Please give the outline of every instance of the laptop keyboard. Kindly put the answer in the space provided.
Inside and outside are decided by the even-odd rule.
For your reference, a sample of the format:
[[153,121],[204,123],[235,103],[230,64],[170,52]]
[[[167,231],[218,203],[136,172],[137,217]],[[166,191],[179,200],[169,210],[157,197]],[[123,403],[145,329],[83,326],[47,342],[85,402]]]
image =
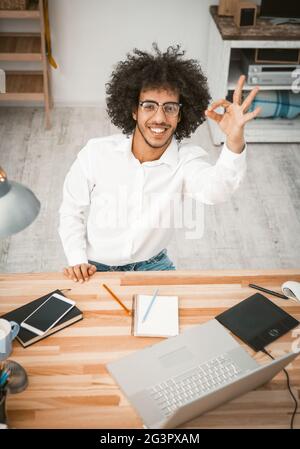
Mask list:
[[192,369],[158,384],[147,390],[165,416],[168,416],[181,406],[194,400],[216,388],[217,388],[231,381],[239,375],[241,371],[234,361],[224,354],[212,359]]

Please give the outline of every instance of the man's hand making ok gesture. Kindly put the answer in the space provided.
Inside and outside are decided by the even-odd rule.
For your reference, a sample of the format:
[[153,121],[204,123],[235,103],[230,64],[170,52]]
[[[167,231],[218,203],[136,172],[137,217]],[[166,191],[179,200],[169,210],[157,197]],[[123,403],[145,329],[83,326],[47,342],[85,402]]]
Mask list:
[[[231,103],[225,99],[218,100],[212,103],[205,112],[206,116],[218,123],[222,131],[226,134],[227,138],[226,142],[228,147],[234,152],[239,153],[243,150],[245,144],[244,137],[244,127],[246,123],[259,115],[261,108],[257,107],[251,112],[247,112],[259,89],[259,87],[254,87],[242,103],[242,91],[245,80],[245,76],[241,75],[233,94],[233,102]],[[219,107],[224,107],[224,113],[221,114],[214,111]]]

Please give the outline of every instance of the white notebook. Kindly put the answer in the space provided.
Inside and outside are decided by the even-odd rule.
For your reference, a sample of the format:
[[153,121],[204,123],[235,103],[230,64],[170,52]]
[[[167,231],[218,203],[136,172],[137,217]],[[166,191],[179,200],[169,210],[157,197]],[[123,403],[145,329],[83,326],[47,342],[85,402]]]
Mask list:
[[133,308],[134,312],[133,319],[133,335],[136,336],[161,337],[168,337],[178,335],[179,331],[178,306],[178,296],[157,296],[149,312],[145,321],[143,323],[143,319],[153,296],[151,295],[134,295],[134,301]]

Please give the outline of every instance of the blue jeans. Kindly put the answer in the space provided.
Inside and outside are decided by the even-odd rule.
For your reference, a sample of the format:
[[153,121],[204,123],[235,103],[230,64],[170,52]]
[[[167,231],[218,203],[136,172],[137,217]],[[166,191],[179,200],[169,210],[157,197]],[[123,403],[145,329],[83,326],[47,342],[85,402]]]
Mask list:
[[167,250],[165,249],[160,252],[160,253],[153,257],[145,261],[138,262],[125,265],[117,266],[111,266],[89,260],[89,263],[95,265],[98,271],[102,272],[105,271],[155,271],[172,270],[176,269],[172,262],[167,255]]

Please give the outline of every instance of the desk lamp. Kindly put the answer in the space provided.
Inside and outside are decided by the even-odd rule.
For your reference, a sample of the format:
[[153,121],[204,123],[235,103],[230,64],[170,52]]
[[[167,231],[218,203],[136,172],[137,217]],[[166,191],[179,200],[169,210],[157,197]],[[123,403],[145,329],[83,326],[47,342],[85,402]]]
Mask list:
[[[21,231],[31,224],[38,215],[40,208],[40,203],[33,193],[24,186],[16,182],[8,181],[6,174],[0,166],[0,238],[5,238]],[[8,392],[13,394],[23,391],[27,386],[28,382],[26,372],[23,367],[16,362],[11,360],[5,361],[5,366],[11,370],[10,380],[7,387]]]

